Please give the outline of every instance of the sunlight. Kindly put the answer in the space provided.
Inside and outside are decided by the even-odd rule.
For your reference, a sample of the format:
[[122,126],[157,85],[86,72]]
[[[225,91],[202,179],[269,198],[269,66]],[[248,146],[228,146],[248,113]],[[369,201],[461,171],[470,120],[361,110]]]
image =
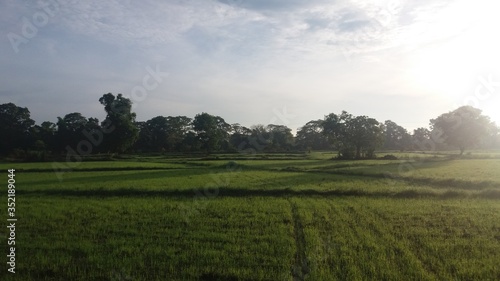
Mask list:
[[[494,35],[496,26],[500,26],[500,19],[492,14],[497,4],[479,5],[472,3],[460,2],[443,13],[432,30],[425,33],[431,43],[419,47],[412,56],[410,74],[417,85],[429,93],[454,103],[460,103],[475,95],[475,91],[481,83],[480,78],[493,76],[495,83],[500,75],[500,38]],[[490,91],[488,98],[480,97],[474,105],[480,108],[484,108],[495,99],[496,92],[500,92],[500,88],[494,83],[496,89]],[[488,110],[492,119],[499,123],[500,119],[496,111]]]
[[[494,123],[498,126],[500,126],[500,112],[494,108],[498,108],[498,102],[491,106],[490,106],[486,108],[482,108],[483,112],[483,114],[489,117],[492,122],[496,122]],[[497,100],[499,100],[498,97]]]

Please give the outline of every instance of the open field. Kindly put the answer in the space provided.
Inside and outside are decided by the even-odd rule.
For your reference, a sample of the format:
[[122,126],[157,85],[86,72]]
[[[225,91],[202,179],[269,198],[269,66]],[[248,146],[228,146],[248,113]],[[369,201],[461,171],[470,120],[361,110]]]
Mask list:
[[[55,173],[50,163],[1,163],[1,167],[7,180],[7,169],[16,169],[16,275],[10,274],[5,267],[0,273],[0,280],[500,280],[500,160],[498,152],[485,152],[458,159],[442,154],[401,153],[398,160],[334,161],[331,153],[276,155],[222,155],[207,157],[147,157],[133,156],[117,161],[84,162],[71,169]],[[0,239],[5,254],[8,249],[5,230]],[[1,200],[7,203],[7,192],[2,192]]]

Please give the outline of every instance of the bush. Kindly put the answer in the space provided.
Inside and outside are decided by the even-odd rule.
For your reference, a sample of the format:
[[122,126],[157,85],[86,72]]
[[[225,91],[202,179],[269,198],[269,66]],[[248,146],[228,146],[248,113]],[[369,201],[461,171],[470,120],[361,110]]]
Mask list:
[[52,158],[50,152],[44,151],[45,150],[40,151],[36,150],[28,150],[26,151],[22,149],[14,149],[7,157],[13,161],[20,162],[44,162],[51,159]]
[[45,161],[45,152],[41,151],[27,151],[25,159],[22,159],[28,162],[41,162]]
[[235,161],[231,161],[227,162],[224,166],[225,166],[227,170],[235,170],[239,168],[241,166]]
[[26,152],[22,149],[14,149],[8,156],[8,158],[10,158],[14,160],[24,160],[26,157]]
[[388,154],[384,156],[380,159],[387,160],[397,160],[399,159],[395,156],[391,154]]

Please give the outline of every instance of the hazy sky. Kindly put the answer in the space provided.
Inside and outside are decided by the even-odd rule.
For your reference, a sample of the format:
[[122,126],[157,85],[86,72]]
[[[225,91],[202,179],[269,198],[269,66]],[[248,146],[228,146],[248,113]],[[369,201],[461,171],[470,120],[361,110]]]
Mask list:
[[56,117],[77,111],[88,117],[104,118],[104,110],[97,100],[105,93],[122,93],[133,100],[138,120],[144,121],[156,116],[194,115],[203,112],[221,116],[229,123],[240,123],[245,126],[274,123],[288,126],[294,130],[311,120],[321,119],[328,113],[340,113],[343,109],[355,115],[368,115],[382,122],[390,119],[410,130],[419,127],[427,127],[429,120],[466,103],[478,107],[500,125],[500,38],[498,34],[500,2],[487,0],[471,1],[428,0],[420,1],[234,0],[158,1],[107,1],[47,0],[37,1],[1,0],[0,5],[0,104],[10,102],[28,108],[36,122],[49,121],[56,122]]

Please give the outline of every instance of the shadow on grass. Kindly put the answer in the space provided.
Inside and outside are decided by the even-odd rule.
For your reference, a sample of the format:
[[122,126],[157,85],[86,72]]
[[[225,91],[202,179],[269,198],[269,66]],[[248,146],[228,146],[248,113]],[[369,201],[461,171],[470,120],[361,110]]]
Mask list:
[[[464,192],[454,191],[449,191],[442,193],[430,191],[415,190],[413,189],[397,192],[389,191],[380,191],[372,192],[364,190],[349,189],[341,190],[342,189],[321,191],[312,189],[293,190],[288,188],[284,189],[268,189],[227,188],[221,187],[207,190],[211,198],[218,198],[231,197],[235,198],[246,197],[276,197],[280,198],[295,197],[357,197],[380,198],[436,198],[440,199],[469,198],[500,199],[500,191],[496,190],[488,190],[472,194]],[[194,198],[204,192],[204,188],[177,190],[147,190],[135,188],[122,188],[120,189],[97,189],[93,190],[89,189],[84,190],[64,189],[33,190],[29,191],[21,190],[17,191],[18,195],[38,196],[77,197],[85,197],[106,198],[115,197],[138,198],[160,197],[173,198]]]
[[446,178],[442,179],[432,178],[420,178],[400,176],[394,175],[389,173],[381,174],[368,174],[346,173],[339,173],[339,174],[356,176],[376,178],[382,178],[400,181],[415,185],[422,185],[429,186],[435,188],[451,188],[463,190],[484,190],[490,188],[500,188],[500,183],[493,181],[471,181],[455,179]]
[[22,169],[16,169],[16,173],[30,173],[57,172],[88,172],[111,171],[132,171],[136,170],[140,171],[147,170],[166,170],[187,169],[183,167],[97,167],[95,168],[74,168],[76,169],[66,168],[57,169],[51,168],[44,168]]
[[[62,184],[67,185],[73,183],[89,183],[87,184],[96,183],[100,184],[108,182],[148,180],[157,179],[167,179],[174,180],[177,178],[185,178],[192,176],[214,173],[214,171],[209,169],[152,169],[137,170],[133,169],[131,170],[125,170],[111,171],[114,172],[122,172],[124,173],[107,174],[107,173],[91,175],[91,176],[85,173],[80,173],[80,171],[75,171],[63,176],[62,180],[58,182],[55,172],[53,178],[49,179],[30,181],[26,181],[26,183],[32,186],[47,184]],[[107,171],[97,171],[100,172],[109,172]],[[76,176],[74,175],[81,175],[82,176]]]
[[[418,177],[402,176],[389,172],[370,172],[350,170],[324,170],[322,169],[306,170],[293,166],[289,166],[280,170],[272,171],[277,173],[284,172],[297,173],[299,179],[305,179],[304,174],[311,175],[321,176],[319,175],[340,176],[344,177],[336,180],[349,178],[358,179],[389,180],[399,181],[408,184],[426,186],[438,189],[447,189],[451,188],[461,190],[477,190],[477,191],[489,189],[500,189],[500,182],[486,180],[478,181],[472,181],[449,178],[438,178]],[[378,166],[389,165],[395,165],[393,164],[383,164]],[[258,170],[254,168],[253,170]]]
[[204,273],[199,277],[199,281],[231,281],[248,280],[246,279],[242,279],[236,276],[230,276],[220,275],[216,273]]
[[[397,173],[389,172],[392,169],[388,169],[384,172],[356,171],[357,170],[332,170],[318,169],[305,171],[291,167],[280,171],[295,172],[302,172],[311,173],[349,176],[362,178],[385,179],[400,181],[410,184],[419,185],[424,185],[435,188],[452,188],[464,190],[484,190],[490,188],[500,188],[500,183],[498,182],[488,180],[476,181],[472,181],[450,178],[441,178],[415,177],[399,175]],[[376,165],[372,165],[376,167],[394,167],[400,164],[388,163],[388,164]],[[438,161],[432,161],[434,166],[442,165],[446,164],[448,160],[442,160]],[[365,166],[357,166],[349,164],[349,168],[367,167]],[[338,165],[336,168],[340,168]]]

